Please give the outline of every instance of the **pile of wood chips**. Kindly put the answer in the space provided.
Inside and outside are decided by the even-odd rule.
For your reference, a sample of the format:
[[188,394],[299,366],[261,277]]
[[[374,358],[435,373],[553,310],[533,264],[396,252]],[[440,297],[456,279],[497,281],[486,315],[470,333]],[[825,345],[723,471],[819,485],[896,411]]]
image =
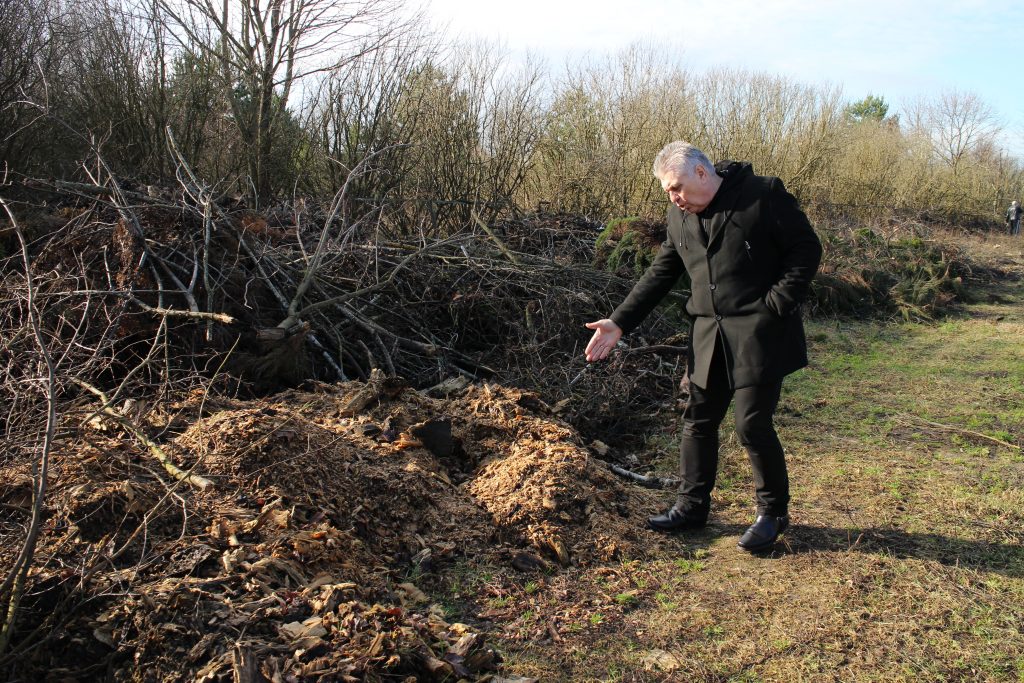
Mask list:
[[444,384],[429,395],[377,374],[368,382],[320,384],[253,401],[193,397],[172,406],[174,414],[152,412],[151,431],[169,423],[183,427],[163,445],[179,466],[214,482],[203,491],[168,479],[142,448],[133,446],[114,426],[83,428],[82,438],[60,444],[51,485],[52,518],[41,546],[41,567],[34,572],[27,619],[50,631],[44,647],[30,649],[20,672],[48,671],[64,680],[85,680],[101,674],[120,681],[500,680],[501,657],[487,641],[485,623],[428,592],[452,565],[510,564],[519,571],[552,572],[641,552],[636,519],[653,505],[646,492],[621,484],[554,410],[533,394],[496,385]]

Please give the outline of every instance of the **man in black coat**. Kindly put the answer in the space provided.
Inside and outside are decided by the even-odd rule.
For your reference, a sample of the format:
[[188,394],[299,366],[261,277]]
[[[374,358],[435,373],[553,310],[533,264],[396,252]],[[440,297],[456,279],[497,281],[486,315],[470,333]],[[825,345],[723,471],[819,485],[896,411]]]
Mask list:
[[609,318],[586,324],[594,333],[586,349],[587,361],[604,360],[621,337],[636,327],[673,286],[685,270],[691,281],[691,295],[685,308],[693,318],[690,372],[690,397],[684,413],[680,460],[681,484],[675,504],[665,513],[648,518],[649,526],[658,530],[694,529],[706,525],[717,468],[719,426],[731,401],[735,400],[736,433],[751,459],[757,500],[757,520],[741,537],[739,547],[755,552],[770,548],[788,525],[789,486],[783,450],[772,423],[784,376],[808,364],[800,308],[822,257],[821,244],[807,218],[779,178],[756,176],[749,163],[725,162],[713,165],[699,149],[678,140],[666,146],[656,157],[653,170],[669,197],[667,237],[650,268]]

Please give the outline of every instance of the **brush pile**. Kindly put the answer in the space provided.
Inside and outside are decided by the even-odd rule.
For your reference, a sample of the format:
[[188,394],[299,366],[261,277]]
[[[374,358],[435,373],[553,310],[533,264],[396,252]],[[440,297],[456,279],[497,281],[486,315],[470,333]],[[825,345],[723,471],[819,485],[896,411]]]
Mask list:
[[[488,679],[501,662],[473,617],[425,592],[455,563],[498,562],[520,571],[547,572],[641,552],[637,519],[656,505],[647,492],[627,490],[586,445],[599,437],[613,445],[636,444],[661,407],[671,406],[681,358],[679,343],[621,350],[610,363],[588,368],[582,359],[583,322],[604,316],[629,287],[629,281],[590,268],[596,226],[572,217],[540,215],[497,223],[481,233],[409,237],[329,207],[300,202],[261,212],[217,202],[195,185],[176,191],[67,184],[49,188],[45,209],[35,190],[16,192],[1,233],[4,299],[0,300],[0,400],[6,443],[0,462],[0,600],[11,609],[0,645],[3,670],[16,679],[37,679],[43,671],[67,680],[396,680]],[[656,342],[678,331],[673,320],[656,315],[644,331]]]
[[825,251],[822,266],[813,284],[810,306],[814,313],[833,316],[856,314],[867,315],[897,315],[907,320],[930,320],[948,311],[964,293],[966,279],[972,275],[972,269],[962,251],[947,240],[943,241],[933,239],[929,228],[923,224],[903,221],[892,221],[886,226],[875,229],[837,223],[822,231],[822,240]]

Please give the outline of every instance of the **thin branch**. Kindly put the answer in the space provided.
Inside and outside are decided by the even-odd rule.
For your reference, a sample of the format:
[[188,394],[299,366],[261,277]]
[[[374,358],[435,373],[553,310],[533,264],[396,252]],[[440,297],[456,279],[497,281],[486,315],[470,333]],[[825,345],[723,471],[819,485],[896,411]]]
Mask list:
[[0,598],[10,592],[0,633],[0,654],[5,651],[12,635],[27,575],[34,553],[43,516],[43,506],[46,494],[50,454],[56,426],[55,388],[56,384],[55,369],[44,339],[35,305],[30,261],[26,242],[14,215],[5,201],[0,197],[0,202],[9,218],[20,244],[25,272],[28,297],[27,306],[34,336],[47,367],[47,418],[44,438],[38,466],[34,470],[32,514],[28,533],[16,560],[0,585]]
[[1022,446],[1010,443],[994,437],[978,432],[962,428],[930,421],[920,417],[913,415],[901,413],[897,417],[921,423],[945,431],[963,434],[986,440],[1001,446],[1017,450],[1022,450]]
[[169,473],[177,479],[185,481],[201,489],[205,489],[213,485],[211,481],[201,476],[184,471],[179,468],[171,461],[170,457],[137,426],[131,421],[111,408],[109,400],[101,390],[82,380],[76,378],[71,381],[97,396],[102,401],[102,412],[133,434],[140,441],[144,444]]
[[476,213],[474,207],[470,212],[473,219],[486,233],[495,243],[499,249],[514,265],[518,266],[521,264],[516,257],[497,236]]
[[614,464],[610,463],[608,465],[611,471],[638,484],[647,488],[658,489],[673,488],[679,486],[680,480],[676,479],[659,477],[652,475],[642,475],[631,471]]
[[237,320],[228,314],[220,313],[163,308],[150,306],[129,293],[115,292],[110,292],[114,294],[125,296],[139,307],[148,312],[169,317],[178,317],[196,319],[218,322],[229,325],[234,324]]
[[[315,311],[341,303],[383,289],[392,283],[396,277],[413,259],[438,247],[459,241],[466,238],[459,236],[455,236],[418,249],[395,266],[386,278],[373,285],[314,303],[300,310],[293,318],[298,319],[302,318]],[[295,322],[289,317],[277,326],[281,327],[288,327]]]
[[649,345],[640,347],[630,348],[625,350],[626,354],[650,353],[669,354],[674,354],[679,355],[687,353],[689,347],[683,346],[659,345]]
[[[302,315],[297,311],[300,303],[313,283],[321,264],[326,247],[329,231],[336,217],[343,207],[350,183],[364,174],[364,170],[372,159],[396,147],[390,146],[376,151],[363,158],[347,175],[345,182],[332,199],[331,208],[322,228],[317,246],[308,262],[307,267],[302,279],[296,288],[295,294],[287,307],[287,317],[285,322],[291,324]],[[356,226],[352,225],[347,231],[350,236],[353,232]],[[345,247],[343,241],[339,248]]]

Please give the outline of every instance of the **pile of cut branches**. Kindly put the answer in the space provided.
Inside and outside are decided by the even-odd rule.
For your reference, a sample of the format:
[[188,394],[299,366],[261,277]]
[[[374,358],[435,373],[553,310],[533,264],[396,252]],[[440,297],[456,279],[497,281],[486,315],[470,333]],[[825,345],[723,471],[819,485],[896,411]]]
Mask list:
[[[316,386],[383,374],[439,396],[455,395],[475,380],[494,380],[535,390],[554,414],[580,428],[585,439],[634,445],[659,408],[671,403],[682,367],[682,340],[668,340],[679,324],[664,314],[654,315],[630,348],[624,345],[609,363],[589,367],[583,360],[584,322],[606,316],[631,283],[592,268],[594,226],[571,217],[538,215],[486,225],[478,221],[457,233],[431,240],[394,234],[380,211],[351,214],[342,193],[327,205],[299,200],[257,211],[236,200],[217,196],[181,163],[179,188],[134,187],[108,175],[91,175],[84,184],[27,182],[2,188],[4,218],[0,223],[0,410],[6,442],[0,466],[13,477],[0,493],[0,501],[10,513],[0,516],[0,652],[38,641],[39,634],[19,632],[18,621],[60,605],[66,613],[97,597],[78,593],[86,575],[113,574],[110,591],[135,585],[129,574],[157,526],[194,538],[194,524],[211,522],[183,492],[216,488],[210,473],[176,451],[173,443],[193,419],[168,408],[179,402],[211,406],[228,397],[255,397],[300,384]],[[244,673],[252,648],[216,651],[218,665]],[[100,644],[122,633],[123,612],[112,613],[94,625]],[[62,500],[75,502],[58,516],[48,501],[48,487],[60,482]],[[41,537],[47,539],[47,572],[35,573],[34,554]],[[445,647],[457,645],[461,636],[440,626],[416,637],[452,639]],[[82,457],[91,458],[97,471],[83,478],[70,468]],[[73,560],[60,554],[65,537],[84,544]],[[94,430],[115,434],[96,451]],[[280,659],[281,670],[310,664]],[[140,633],[165,629],[155,623],[138,627]],[[356,609],[355,621],[370,618]],[[504,494],[481,489],[480,496]]]
[[[404,238],[388,233],[386,217],[373,210],[350,216],[342,193],[328,206],[299,200],[260,211],[215,196],[183,167],[181,188],[129,190],[115,180],[90,184],[59,183],[21,194],[30,200],[10,205],[29,241],[27,256],[37,293],[35,302],[45,334],[83,381],[104,390],[112,401],[145,400],[202,387],[215,375],[223,392],[263,394],[312,380],[329,382],[368,378],[375,367],[422,388],[456,376],[522,385],[557,401],[585,393],[609,400],[635,401],[639,395],[619,378],[616,365],[586,371],[581,348],[589,335],[582,323],[605,316],[629,289],[630,281],[590,267],[597,227],[572,217],[536,215],[486,225],[479,221],[442,239]],[[631,355],[658,379],[651,396],[670,397],[682,345],[662,356]],[[26,271],[16,250],[8,248],[3,286],[11,293],[25,290]],[[0,302],[0,314],[12,331],[25,329],[24,298]],[[656,315],[644,330],[658,341],[685,330],[680,320]],[[20,357],[30,344],[23,334],[4,350]],[[584,418],[594,417],[593,400],[588,402]],[[43,199],[51,210],[37,210]]]
[[965,281],[972,273],[972,268],[963,252],[950,240],[942,238],[941,229],[920,223],[894,220],[883,226],[869,227],[835,221],[821,231],[824,253],[822,266],[812,286],[810,307],[814,313],[827,315],[872,314],[897,315],[909,320],[928,320],[947,311],[963,295]]

